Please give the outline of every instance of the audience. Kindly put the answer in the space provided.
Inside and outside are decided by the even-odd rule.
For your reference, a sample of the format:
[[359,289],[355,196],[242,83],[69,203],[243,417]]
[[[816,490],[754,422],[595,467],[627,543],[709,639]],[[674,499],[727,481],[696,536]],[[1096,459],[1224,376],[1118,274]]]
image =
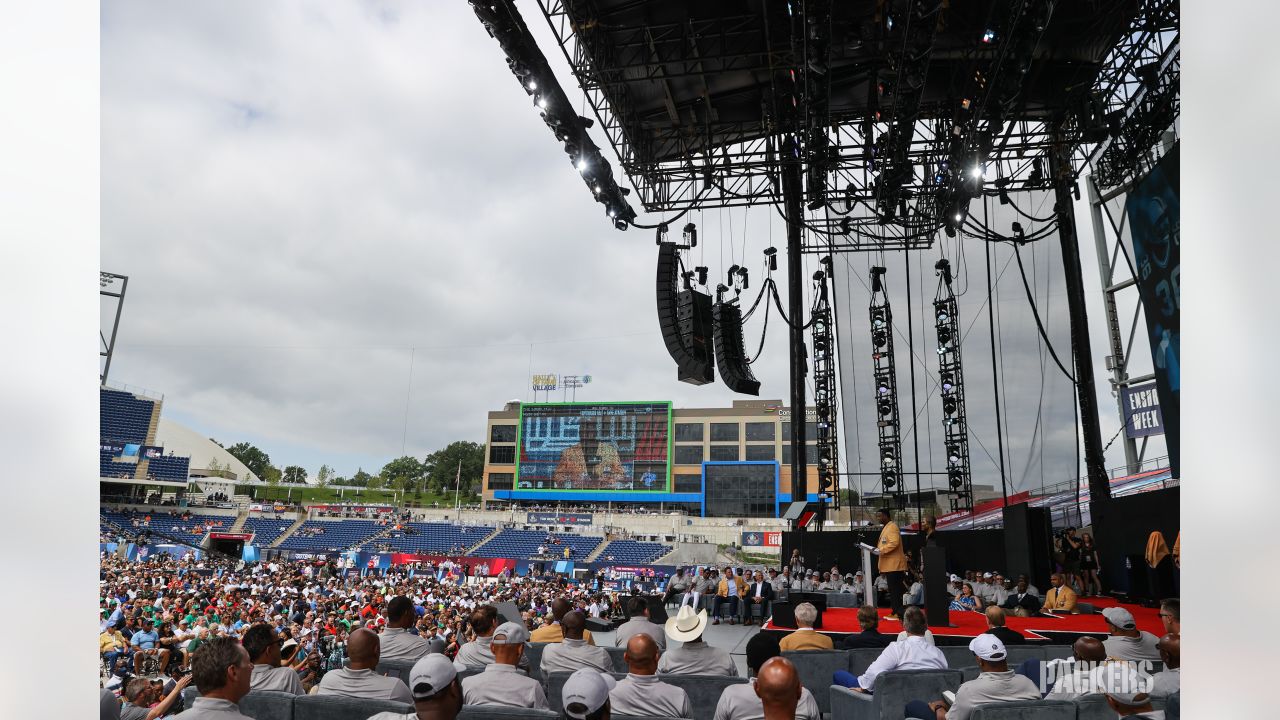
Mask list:
[[1133,717],[1148,720],[1164,720],[1164,711],[1155,711],[1152,706],[1149,680],[1143,677],[1130,665],[1122,663],[1107,663],[1095,669],[1094,686],[1101,689],[1105,696],[1107,703],[1119,718]]
[[676,617],[669,618],[665,627],[667,638],[682,643],[681,647],[670,650],[662,655],[657,668],[660,674],[694,674],[738,676],[737,668],[727,651],[706,644],[702,637],[708,623],[706,610],[695,613],[691,607],[682,604]]
[[798,706],[802,692],[802,688],[798,672],[790,661],[780,656],[767,660],[760,670],[754,684],[755,692],[762,702],[763,720],[795,720]]
[[588,645],[583,638],[586,616],[576,609],[565,614],[560,622],[563,633],[562,642],[547,645],[543,652],[541,664],[543,674],[559,671],[574,671],[586,667],[601,672],[611,672],[613,667],[612,661],[605,648]]
[[947,662],[942,652],[926,640],[927,622],[923,611],[917,607],[908,607],[904,610],[902,621],[907,638],[901,641],[890,643],[861,676],[855,676],[846,670],[835,671],[832,683],[860,691],[872,691],[876,677],[882,673],[893,670],[926,669],[948,669]]
[[728,604],[730,615],[729,619],[731,624],[736,624],[740,606],[741,598],[746,594],[746,583],[741,577],[735,574],[732,568],[726,567],[723,572],[723,578],[717,586],[717,593],[713,610],[715,617],[714,624],[719,624],[722,606]]
[[1157,647],[1165,669],[1154,675],[1151,691],[1151,695],[1157,697],[1164,697],[1180,691],[1180,635],[1171,633],[1160,638]]
[[635,634],[628,640],[624,657],[628,667],[628,676],[619,681],[610,692],[611,712],[626,716],[636,716],[692,718],[689,700],[684,689],[660,681],[656,676],[661,649],[653,637],[648,634]]
[[[551,611],[553,619],[551,624],[542,626],[533,631],[529,640],[531,642],[559,643],[563,640],[564,634],[560,623],[565,614],[574,609],[566,599],[558,597],[551,602]],[[590,646],[595,644],[591,634],[589,630],[584,630],[583,638]]]
[[412,704],[413,698],[404,682],[398,678],[379,675],[374,671],[380,659],[380,644],[378,635],[364,627],[352,632],[347,640],[346,651],[350,662],[347,667],[331,669],[324,676],[314,692],[320,695],[335,695],[347,697],[390,700]]
[[1159,616],[1164,627],[1166,634],[1171,634],[1180,635],[1180,600],[1177,598],[1167,598],[1160,603]]
[[757,570],[754,574],[753,581],[748,587],[743,613],[747,625],[754,624],[754,618],[758,615],[762,624],[766,618],[770,616],[772,603],[775,597],[775,588],[773,583],[765,578],[763,573]]
[[913,718],[944,718],[948,720],[967,720],[978,704],[1024,700],[1039,700],[1041,695],[1037,684],[1008,668],[1006,660],[1007,654],[1005,646],[998,638],[988,634],[983,634],[973,639],[968,646],[975,655],[980,672],[976,679],[963,683],[955,693],[955,700],[949,709],[944,701],[939,700],[926,704],[918,700],[911,701],[905,708],[905,716]]
[[468,619],[475,636],[473,640],[461,646],[454,659],[465,666],[476,667],[486,666],[494,663],[494,654],[491,646],[492,636],[496,626],[497,610],[493,605],[483,605],[472,611]]
[[610,693],[616,686],[616,682],[611,675],[584,668],[573,673],[567,680],[562,690],[562,699],[563,715],[570,720],[610,720],[612,710],[610,698]]
[[806,650],[828,650],[833,649],[833,642],[829,636],[816,632],[813,626],[817,618],[817,609],[813,604],[806,602],[795,606],[794,615],[798,629],[784,637],[780,644],[783,651]]
[[486,666],[483,672],[467,678],[462,682],[463,699],[465,705],[498,705],[511,707],[537,709],[550,709],[541,683],[525,675],[518,670],[517,665],[522,657],[525,644],[530,641],[530,634],[523,623],[505,622],[493,632],[490,645],[495,661]]
[[1020,673],[1038,683],[1042,674],[1055,678],[1054,684],[1045,696],[1049,699],[1072,699],[1095,691],[1092,687],[1090,679],[1095,669],[1106,660],[1106,652],[1102,642],[1090,636],[1078,638],[1073,644],[1073,658],[1069,660],[1055,660],[1043,664],[1052,668],[1052,673],[1041,673],[1041,661],[1035,660],[1025,661],[1019,668]]
[[163,684],[158,681],[153,681],[140,677],[131,678],[125,687],[124,695],[125,703],[119,710],[120,720],[155,720],[167,714],[177,701],[182,691],[190,682],[190,676],[186,676],[177,682],[167,696],[163,691]]
[[1001,607],[1013,611],[1020,616],[1035,615],[1041,607],[1041,601],[1034,587],[1030,586],[1027,577],[1024,575],[1019,577],[1014,591],[1010,592],[1005,600],[1001,603]]

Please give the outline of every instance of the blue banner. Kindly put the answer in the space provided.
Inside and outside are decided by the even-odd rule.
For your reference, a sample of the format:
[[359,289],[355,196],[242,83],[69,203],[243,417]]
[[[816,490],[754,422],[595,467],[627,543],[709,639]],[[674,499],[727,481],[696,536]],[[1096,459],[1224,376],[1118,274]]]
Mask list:
[[1126,436],[1132,438],[1161,434],[1165,432],[1156,383],[1147,383],[1142,385],[1122,388],[1121,401],[1124,412]]
[[591,525],[593,521],[593,513],[564,513],[542,512],[528,512],[526,523],[532,525]]
[[1180,192],[1179,145],[1175,145],[1144,178],[1131,189],[1126,202],[1139,290],[1147,323],[1159,401],[1173,476],[1180,477]]

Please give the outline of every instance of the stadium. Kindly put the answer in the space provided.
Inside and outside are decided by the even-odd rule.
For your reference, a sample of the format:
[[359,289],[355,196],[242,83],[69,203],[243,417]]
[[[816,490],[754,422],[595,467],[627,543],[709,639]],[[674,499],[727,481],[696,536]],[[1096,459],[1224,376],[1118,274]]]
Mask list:
[[[100,270],[99,424],[99,685],[103,720],[838,720],[1179,717],[1181,554],[1179,5],[1170,2],[470,2],[458,10],[366,10],[295,18],[300,32],[387,33],[439,66],[444,42],[463,42],[477,76],[434,77],[429,99],[400,104],[418,80],[380,52],[333,66],[324,41],[244,53],[252,98],[196,101],[194,127],[215,127],[219,140],[181,143],[211,153],[192,170],[212,190],[215,178],[255,183],[190,242],[155,242],[155,256]],[[105,201],[121,248],[161,202],[141,201],[167,185],[140,169]],[[303,73],[332,76],[352,101],[287,89]],[[600,367],[598,376],[535,372],[544,362]],[[121,36],[146,23],[131,12],[103,25]],[[287,182],[267,178],[246,157],[272,157]],[[116,116],[110,135],[144,146],[145,138]],[[224,241],[246,261],[230,271],[215,262]],[[459,97],[484,109],[463,122],[449,109]],[[113,71],[114,97],[133,98],[126,71]],[[254,62],[285,62],[279,76],[254,76]],[[594,232],[630,231],[627,244],[598,242]],[[135,63],[128,41],[117,41],[108,54]],[[200,22],[183,14],[164,20],[187,32]],[[533,105],[533,118],[518,118],[505,104]]]

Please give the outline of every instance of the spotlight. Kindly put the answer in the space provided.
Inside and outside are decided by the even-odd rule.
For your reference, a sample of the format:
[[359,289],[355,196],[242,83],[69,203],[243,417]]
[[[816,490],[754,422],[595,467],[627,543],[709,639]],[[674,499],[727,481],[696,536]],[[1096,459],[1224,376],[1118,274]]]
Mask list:
[[950,487],[954,490],[958,490],[962,488],[964,475],[962,468],[952,468],[948,474]]
[[883,466],[887,468],[895,467],[897,463],[895,454],[891,448],[884,448],[881,453]]
[[963,217],[962,213],[957,212],[954,216],[954,220],[957,224],[963,221]]
[[936,322],[939,324],[946,324],[949,320],[949,315],[945,305],[939,305],[936,309]]
[[894,487],[896,484],[896,475],[891,471],[886,471],[882,473],[883,487],[887,490]]
[[887,341],[887,333],[883,330],[875,330],[873,333],[873,342],[876,348],[883,348]]
[[970,172],[971,177],[976,178],[982,177],[985,171],[981,164],[973,166]]
[[595,185],[592,190],[597,194],[601,192],[601,189],[599,185]]
[[577,170],[581,173],[585,171],[587,167],[587,163],[585,159],[581,159],[576,163]]
[[891,386],[887,378],[881,378],[877,384],[877,393],[882,396],[888,395],[891,390]]
[[877,406],[880,415],[885,416],[892,414],[893,410],[891,402],[887,398],[883,398],[878,401]]
[[536,80],[530,80],[527,85],[528,90],[533,91],[537,89],[537,85]]
[[536,104],[539,108],[546,109],[548,105],[547,101],[544,97],[539,97]]
[[981,39],[982,43],[986,44],[990,44],[996,40],[996,34],[994,30],[989,29],[984,32]]
[[943,393],[950,393],[954,388],[954,376],[950,373],[942,373],[940,377],[940,383]]
[[872,321],[873,329],[882,329],[886,327],[886,320],[887,320],[885,311],[881,308],[877,308],[872,311]]
[[944,413],[948,415],[953,415],[959,407],[954,397],[948,397],[944,399],[943,405]]
[[960,462],[960,450],[958,445],[951,445],[947,447],[948,457],[948,462],[953,465]]

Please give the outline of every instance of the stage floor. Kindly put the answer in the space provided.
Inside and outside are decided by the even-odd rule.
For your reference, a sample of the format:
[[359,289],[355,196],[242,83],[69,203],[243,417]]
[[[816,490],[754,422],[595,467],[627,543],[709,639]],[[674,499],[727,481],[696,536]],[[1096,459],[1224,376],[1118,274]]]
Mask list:
[[[1022,618],[1009,614],[1005,625],[1018,632],[1032,642],[1047,642],[1055,644],[1067,644],[1082,636],[1089,635],[1102,639],[1108,636],[1106,623],[1101,614]],[[951,611],[950,622],[954,627],[930,627],[937,643],[944,644],[962,644],[985,631],[987,627],[985,615],[979,612]],[[1158,617],[1158,609],[1120,603],[1110,597],[1090,597],[1081,599],[1100,609],[1121,605],[1132,613],[1138,628],[1160,636],[1164,634],[1163,626]],[[859,632],[855,608],[830,608],[823,613],[823,628],[819,631],[837,637]],[[883,619],[891,612],[886,608],[880,608],[879,632],[896,634],[902,630],[901,622]],[[795,628],[775,626],[770,619],[761,629],[768,631],[789,632]]]

